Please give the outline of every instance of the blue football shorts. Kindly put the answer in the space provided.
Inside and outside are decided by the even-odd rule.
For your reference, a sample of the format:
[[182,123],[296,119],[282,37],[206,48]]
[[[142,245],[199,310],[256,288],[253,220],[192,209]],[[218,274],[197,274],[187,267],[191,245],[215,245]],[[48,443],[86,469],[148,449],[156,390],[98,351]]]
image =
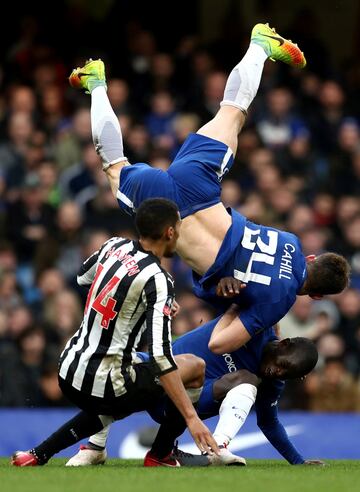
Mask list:
[[121,171],[119,188],[117,197],[120,208],[125,209],[129,214],[134,214],[141,203],[146,199],[160,197],[174,201],[178,205],[182,219],[200,210],[213,206],[220,202],[221,190],[221,181],[223,177],[231,168],[233,161],[233,155],[231,149],[223,143],[208,137],[197,134],[190,134],[184,143],[167,171],[154,168],[145,163],[137,163],[130,166],[125,166]]

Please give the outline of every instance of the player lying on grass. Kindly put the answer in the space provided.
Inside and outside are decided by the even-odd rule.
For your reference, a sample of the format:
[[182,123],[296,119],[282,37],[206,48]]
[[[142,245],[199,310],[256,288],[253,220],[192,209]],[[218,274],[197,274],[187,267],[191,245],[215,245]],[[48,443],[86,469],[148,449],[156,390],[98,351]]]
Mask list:
[[[136,223],[140,239],[136,241],[115,237],[108,241],[84,263],[78,277],[78,283],[89,288],[82,324],[78,331],[68,342],[60,357],[59,372],[59,384],[65,396],[82,411],[39,445],[29,451],[17,451],[12,458],[12,464],[19,466],[33,466],[45,464],[55,453],[99,431],[112,422],[148,408],[150,401],[154,404],[166,393],[166,414],[163,430],[172,435],[187,426],[200,450],[208,452],[219,452],[218,447],[207,427],[200,420],[184,387],[181,376],[189,387],[195,388],[194,400],[198,399],[204,376],[204,361],[191,355],[186,358],[187,366],[181,369],[185,357],[179,359],[180,371],[173,357],[171,343],[171,310],[174,297],[174,283],[171,277],[160,265],[161,257],[172,256],[179,234],[180,218],[177,206],[168,200],[158,198],[145,201],[138,209]],[[172,466],[174,459],[170,455],[173,445],[156,438],[151,452],[146,457],[146,465],[151,466],[159,460]],[[148,337],[149,355],[147,362],[135,364],[136,348],[145,329]]]
[[258,90],[264,64],[267,58],[282,61],[294,67],[302,68],[306,64],[304,56],[296,44],[283,38],[267,25],[258,23],[252,30],[250,45],[245,55],[229,75],[220,109],[214,118],[187,139],[167,171],[155,169],[144,163],[130,164],[124,155],[121,129],[107,97],[104,65],[101,60],[91,61],[71,73],[70,82],[72,86],[85,89],[91,94],[91,115],[93,139],[114,193],[121,208],[133,214],[145,198],[161,196],[177,202],[183,221],[177,251],[194,272],[194,291],[200,297],[215,303],[215,288],[221,278],[234,277],[248,285],[235,301],[241,309],[240,314],[223,330],[214,330],[210,345],[213,351],[219,354],[235,350],[243,345],[258,331],[274,325],[287,313],[299,295],[309,295],[316,299],[343,291],[348,282],[349,266],[343,257],[333,253],[325,253],[316,257],[304,257],[299,240],[294,234],[252,223],[233,209],[226,210],[221,201],[221,180],[231,167],[237,149],[238,135],[243,126],[248,109]]
[[[214,465],[246,465],[244,458],[232,454],[227,446],[239,431],[245,421],[254,402],[257,416],[258,425],[269,441],[290,464],[323,464],[319,461],[305,461],[290,441],[285,429],[278,419],[277,404],[285,384],[283,380],[303,377],[311,371],[317,362],[318,355],[315,345],[307,339],[301,338],[278,340],[272,328],[267,329],[256,335],[243,347],[231,353],[217,355],[209,350],[208,345],[213,330],[220,317],[179,338],[172,344],[175,357],[185,353],[191,353],[206,361],[205,381],[196,410],[202,420],[219,414],[219,420],[213,436],[220,447],[220,455],[209,457],[209,462]],[[91,437],[87,445],[81,447],[79,452],[67,462],[67,466],[83,466],[104,463],[106,459],[106,442],[109,426],[96,435]],[[193,461],[186,454],[174,447],[173,455],[181,465],[192,465]],[[164,410],[162,403],[148,410],[155,421],[161,424]],[[164,441],[173,443],[178,436],[163,433],[160,426],[160,433]],[[220,321],[226,323],[238,313],[231,308]],[[146,361],[149,354],[139,353],[140,359]]]

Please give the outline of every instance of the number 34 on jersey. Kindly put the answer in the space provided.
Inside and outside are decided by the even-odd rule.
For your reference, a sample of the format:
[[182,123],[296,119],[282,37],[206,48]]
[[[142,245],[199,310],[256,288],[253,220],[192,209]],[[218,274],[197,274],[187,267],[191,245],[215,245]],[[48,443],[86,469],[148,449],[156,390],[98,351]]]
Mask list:
[[[266,230],[266,240],[263,240],[260,236],[261,229],[252,229],[245,226],[243,239],[241,244],[243,248],[252,252],[245,272],[234,269],[234,277],[239,280],[245,283],[252,282],[269,286],[273,277],[259,272],[259,264],[273,266],[277,255],[279,233],[274,230]],[[280,267],[278,275],[278,279],[292,279],[292,258],[296,249],[294,245],[290,243],[285,243],[283,251],[281,252]],[[258,264],[257,273],[253,271],[254,262]]]

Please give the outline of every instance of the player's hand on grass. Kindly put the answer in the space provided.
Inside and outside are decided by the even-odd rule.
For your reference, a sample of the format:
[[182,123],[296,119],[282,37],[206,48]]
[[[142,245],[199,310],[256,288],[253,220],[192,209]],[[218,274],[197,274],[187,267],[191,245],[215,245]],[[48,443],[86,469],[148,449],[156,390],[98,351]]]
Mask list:
[[217,286],[216,291],[217,296],[231,298],[241,293],[239,292],[247,286],[239,280],[232,277],[223,277],[219,282]]
[[186,421],[187,426],[197,446],[202,453],[207,453],[211,455],[215,453],[218,454],[220,453],[218,446],[211,433],[204,423],[200,419],[197,415],[195,415]]
[[304,465],[311,465],[324,466],[327,464],[323,461],[319,460],[306,460],[305,462],[304,460]]
[[174,318],[179,314],[180,310],[180,305],[174,300],[172,304],[171,311],[171,317]]

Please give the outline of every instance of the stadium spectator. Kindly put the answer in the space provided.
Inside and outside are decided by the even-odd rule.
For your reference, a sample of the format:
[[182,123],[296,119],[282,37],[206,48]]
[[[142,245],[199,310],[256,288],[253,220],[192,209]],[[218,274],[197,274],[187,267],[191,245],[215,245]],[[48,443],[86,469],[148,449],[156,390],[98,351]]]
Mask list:
[[308,395],[309,401],[308,408],[313,411],[334,412],[352,412],[360,410],[360,392],[359,385],[350,372],[346,370],[344,363],[340,360],[336,358],[329,358],[321,370],[308,376],[305,385],[305,390]]
[[271,89],[267,95],[267,102],[264,113],[257,122],[256,127],[259,134],[265,145],[276,150],[278,150],[287,145],[296,138],[302,136],[307,136],[308,131],[301,119],[293,113],[293,99],[292,95],[288,89],[283,87]]
[[[0,405],[10,407],[17,406],[32,407],[41,405],[41,397],[39,381],[41,373],[41,368],[47,356],[46,349],[46,342],[43,330],[36,327],[30,327],[17,338],[17,345],[7,345],[3,348],[0,359]],[[16,385],[7,375],[8,371],[11,374],[16,374]]]
[[8,189],[10,190],[15,187],[19,186],[22,173],[25,167],[25,159],[28,148],[28,143],[34,130],[34,126],[31,116],[25,112],[17,112],[10,115],[7,128],[8,139],[0,145],[0,160],[3,173],[4,173]]
[[60,170],[65,169],[80,162],[82,157],[82,150],[85,144],[91,140],[90,110],[83,108],[79,108],[72,116],[71,123],[67,126],[57,133],[54,145],[54,156]]
[[127,114],[132,112],[131,108],[129,104],[129,89],[128,85],[126,81],[122,79],[113,79],[109,81],[108,88],[108,92],[109,98],[116,114],[119,115]]
[[62,349],[67,341],[77,330],[81,322],[83,312],[79,297],[77,295],[73,290],[65,289],[54,294],[47,304],[47,308],[44,314],[44,321],[50,330],[51,330],[56,334],[58,341],[58,346]]
[[54,211],[52,207],[44,203],[39,176],[35,173],[31,173],[26,176],[20,194],[20,198],[8,207],[6,228],[8,239],[13,243],[19,262],[28,263],[34,259],[38,245],[54,230]]

